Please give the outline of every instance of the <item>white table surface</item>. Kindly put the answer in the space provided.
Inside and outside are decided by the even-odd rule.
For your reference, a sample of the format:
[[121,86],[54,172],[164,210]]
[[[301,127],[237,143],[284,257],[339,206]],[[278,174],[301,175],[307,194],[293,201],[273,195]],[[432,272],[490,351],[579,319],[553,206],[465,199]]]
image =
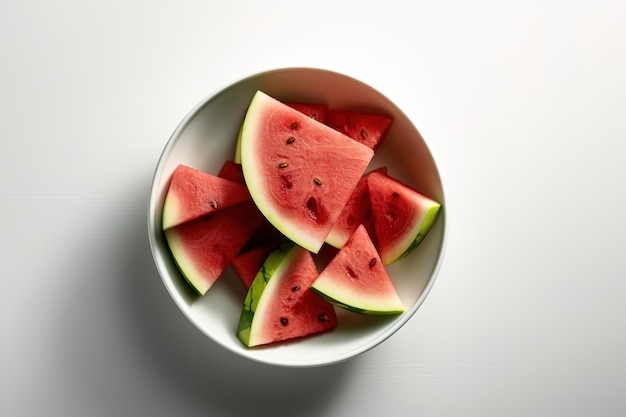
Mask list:
[[[626,244],[626,163],[626,3],[620,1],[426,2],[321,1],[317,2],[190,1],[61,1],[25,0],[0,3],[0,115],[3,150],[0,154],[0,205],[2,212],[2,250],[0,416],[384,416],[626,416]],[[271,68],[309,66],[342,72],[367,82],[396,102],[414,120],[438,163],[446,192],[448,238],[444,264],[429,298],[406,326],[381,345],[355,359],[332,366],[310,369],[275,368],[244,360],[218,347],[187,322],[165,291],[152,260],[147,238],[146,211],[151,178],[161,151],[176,125],[197,102],[238,78]]]

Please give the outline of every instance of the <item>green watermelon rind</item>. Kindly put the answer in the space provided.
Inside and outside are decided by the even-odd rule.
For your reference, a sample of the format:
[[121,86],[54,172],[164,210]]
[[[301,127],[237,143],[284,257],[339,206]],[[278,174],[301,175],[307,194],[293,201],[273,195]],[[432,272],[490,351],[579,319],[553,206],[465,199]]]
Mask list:
[[369,308],[360,308],[338,300],[343,297],[337,296],[337,299],[329,295],[330,290],[326,291],[313,285],[309,288],[314,292],[327,301],[339,307],[352,312],[368,315],[375,316],[394,315],[403,313],[405,310],[403,306],[398,306],[397,302],[390,302],[388,308],[379,308],[375,309]]
[[268,257],[261,267],[254,279],[245,297],[237,330],[237,337],[247,346],[254,344],[254,340],[250,341],[253,334],[254,317],[258,310],[259,303],[270,282],[272,277],[280,275],[280,271],[289,265],[289,259],[296,256],[296,252],[291,250],[296,246],[293,242],[287,241],[281,243]]
[[423,215],[416,219],[415,223],[418,227],[406,229],[413,233],[407,233],[405,239],[398,239],[395,248],[389,249],[384,253],[384,257],[381,255],[384,265],[389,265],[399,261],[410,255],[422,242],[432,227],[437,218],[441,208],[441,204],[426,198],[423,200],[428,202],[429,207],[425,211]]

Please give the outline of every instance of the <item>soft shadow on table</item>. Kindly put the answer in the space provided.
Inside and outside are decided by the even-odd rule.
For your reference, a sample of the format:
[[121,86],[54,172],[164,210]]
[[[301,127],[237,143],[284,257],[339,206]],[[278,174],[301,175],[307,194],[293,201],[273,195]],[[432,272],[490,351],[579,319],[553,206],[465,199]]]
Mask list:
[[[148,175],[115,198],[121,201],[134,200],[125,223],[112,225],[105,212],[97,221],[103,224],[94,233],[116,227],[115,249],[104,251],[103,259],[96,260],[93,266],[108,272],[96,272],[105,275],[86,280],[80,291],[96,294],[96,299],[88,304],[72,301],[66,308],[72,320],[82,317],[78,328],[69,326],[67,332],[71,338],[83,333],[85,338],[79,345],[70,345],[67,359],[76,375],[70,379],[92,401],[105,403],[96,405],[111,412],[159,415],[172,415],[173,410],[163,405],[181,403],[189,410],[204,410],[211,415],[241,415],[274,416],[279,411],[280,415],[301,416],[324,416],[324,411],[340,393],[358,359],[329,366],[306,369],[274,367],[254,362],[231,353],[207,338],[189,322],[168,295],[153,262],[148,239],[146,213],[150,179]],[[78,384],[89,379],[91,373],[94,378],[109,378],[98,383]],[[86,257],[97,258],[96,253],[87,253]],[[78,275],[87,271],[71,271]],[[124,389],[131,391],[124,395]]]

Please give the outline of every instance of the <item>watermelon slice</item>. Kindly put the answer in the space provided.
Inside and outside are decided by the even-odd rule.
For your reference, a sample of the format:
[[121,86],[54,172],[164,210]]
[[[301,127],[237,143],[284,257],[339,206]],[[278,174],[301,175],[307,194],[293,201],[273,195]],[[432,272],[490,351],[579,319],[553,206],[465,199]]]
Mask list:
[[236,256],[241,249],[260,225],[263,218],[258,215],[258,211],[252,201],[248,200],[231,207],[180,225],[165,230],[165,236],[176,264],[185,278],[194,289],[201,295],[205,294]]
[[240,317],[237,333],[239,339],[247,346],[252,347],[306,336],[334,329],[337,325],[337,318],[333,306],[311,291],[309,286],[318,275],[311,253],[292,243],[283,243],[270,254],[252,283],[246,296]]
[[368,187],[375,225],[375,233],[377,237],[380,255],[384,264],[388,265],[405,257],[409,254],[420,244],[431,228],[438,215],[441,205],[398,180],[382,172],[373,172],[368,177]]
[[[350,237],[359,225],[363,224],[375,245],[378,246],[374,226],[374,220],[371,209],[368,184],[367,180],[371,172],[363,176],[355,188],[347,203],[326,239],[327,243],[337,248],[341,248]],[[387,172],[387,167],[382,167],[372,172]]]
[[372,242],[364,226],[360,224],[351,237],[313,283],[311,289],[333,304],[351,311],[371,315],[384,315],[397,314],[405,311],[402,303],[377,251]]
[[366,113],[336,109],[329,109],[327,116],[327,124],[331,127],[337,130],[375,150],[378,148],[389,130],[393,120],[391,117],[381,114]]
[[250,198],[247,188],[241,184],[221,178],[185,165],[178,165],[172,175],[171,181],[165,198],[162,216],[162,226],[164,230],[237,204]]
[[373,156],[373,150],[329,127],[312,119],[262,92],[258,91],[252,99],[241,130],[241,162],[245,180],[253,200],[268,220],[289,239],[314,253],[318,252]]
[[285,102],[285,104],[318,121],[325,124],[327,123],[327,113],[329,109],[326,104],[318,103],[312,103],[290,102]]

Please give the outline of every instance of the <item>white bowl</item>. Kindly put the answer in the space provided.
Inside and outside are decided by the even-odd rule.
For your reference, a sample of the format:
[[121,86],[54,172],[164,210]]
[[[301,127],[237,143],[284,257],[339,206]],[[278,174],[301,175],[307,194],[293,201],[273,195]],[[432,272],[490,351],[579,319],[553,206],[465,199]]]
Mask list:
[[[148,218],[149,238],[154,260],[163,282],[174,301],[191,322],[216,343],[246,358],[268,364],[293,367],[306,367],[330,364],[345,360],[371,349],[391,336],[413,316],[425,299],[434,282],[442,261],[445,237],[445,205],[443,189],[436,165],[421,135],[403,112],[386,97],[366,84],[347,76],[326,70],[307,68],[286,68],[256,74],[235,83],[206,98],[189,113],[172,134],[157,165],[150,196]],[[161,212],[171,175],[178,163],[216,174],[227,159],[232,159],[238,130],[248,105],[255,91],[260,89],[279,100],[328,103],[329,107],[386,113],[394,118],[393,124],[372,162],[370,169],[385,165],[392,175],[441,203],[443,207],[428,236],[411,255],[388,267],[389,273],[406,308],[405,312],[397,316],[379,317],[366,316],[337,309],[339,324],[335,330],[320,335],[264,347],[248,348],[238,340],[236,330],[246,290],[229,267],[203,298],[195,295],[176,267],[161,229]]]

